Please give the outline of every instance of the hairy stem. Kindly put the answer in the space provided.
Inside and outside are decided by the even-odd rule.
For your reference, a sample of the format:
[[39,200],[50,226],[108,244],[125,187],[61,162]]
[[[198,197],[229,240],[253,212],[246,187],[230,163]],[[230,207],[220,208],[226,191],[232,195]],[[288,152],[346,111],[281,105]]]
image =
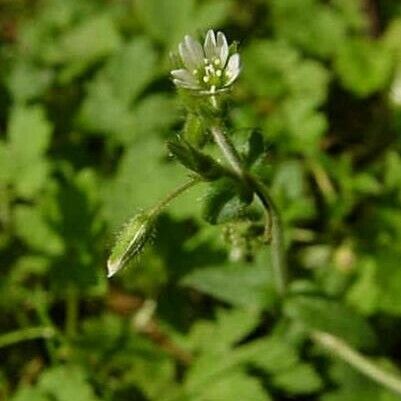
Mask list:
[[252,182],[255,192],[262,203],[267,210],[271,217],[271,240],[272,266],[274,271],[276,290],[281,297],[285,294],[287,285],[287,270],[283,236],[283,231],[280,214],[266,186],[258,179],[254,177],[250,177],[250,181]]
[[272,263],[275,276],[275,281],[277,292],[280,296],[284,296],[286,289],[287,274],[286,261],[283,243],[283,231],[280,216],[278,210],[273,201],[266,186],[259,180],[249,174],[244,168],[240,157],[232,142],[225,133],[221,126],[216,125],[211,127],[213,138],[238,178],[247,186],[250,187],[257,196],[270,217],[267,221],[271,229],[271,241]]
[[179,196],[187,190],[198,184],[202,182],[202,178],[194,177],[189,180],[177,188],[169,194],[156,205],[151,211],[151,213],[158,214],[163,209],[173,200]]
[[331,352],[335,356],[341,359],[353,367],[361,373],[381,385],[387,388],[397,394],[401,396],[401,377],[385,370],[375,364],[367,358],[353,349],[344,341],[328,333],[319,331],[315,331],[310,335],[313,341]]
[[214,140],[220,149],[229,164],[238,177],[243,180],[246,174],[243,168],[242,163],[240,156],[237,151],[232,142],[228,137],[221,126],[216,125],[211,127],[211,132]]

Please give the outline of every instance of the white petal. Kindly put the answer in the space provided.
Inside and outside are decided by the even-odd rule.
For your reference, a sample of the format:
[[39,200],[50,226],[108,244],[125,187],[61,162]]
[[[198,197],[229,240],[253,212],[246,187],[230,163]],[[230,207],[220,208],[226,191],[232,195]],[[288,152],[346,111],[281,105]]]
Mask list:
[[186,44],[183,42],[179,44],[179,53],[181,57],[182,61],[184,65],[188,70],[192,70],[196,68],[197,66],[193,63],[191,55],[188,50]]
[[200,86],[197,84],[191,84],[185,81],[182,81],[178,79],[173,79],[173,83],[178,87],[184,88],[187,89],[196,90],[200,89]]
[[234,53],[229,59],[228,64],[227,62],[226,72],[228,75],[228,80],[224,86],[228,86],[232,84],[238,76],[240,72],[240,58],[238,53]]
[[204,54],[203,49],[201,45],[198,41],[193,39],[191,36],[187,35],[184,40],[186,47],[187,50],[190,55],[192,63],[193,63],[193,69],[197,68],[203,64]]
[[204,44],[204,49],[206,57],[211,60],[215,57],[217,56],[216,47],[216,40],[215,35],[213,30],[209,30],[207,33]]
[[171,75],[178,80],[186,82],[190,84],[197,84],[197,80],[196,79],[188,70],[184,69],[177,69],[179,70],[175,70],[171,71]]
[[218,56],[220,59],[223,67],[224,67],[227,61],[229,50],[227,40],[225,36],[222,32],[218,32],[217,35],[217,40]]

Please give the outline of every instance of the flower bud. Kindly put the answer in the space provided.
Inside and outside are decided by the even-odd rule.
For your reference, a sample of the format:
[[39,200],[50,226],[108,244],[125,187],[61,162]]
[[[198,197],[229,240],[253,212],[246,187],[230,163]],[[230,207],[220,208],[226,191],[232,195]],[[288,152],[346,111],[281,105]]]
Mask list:
[[140,253],[152,234],[155,219],[152,213],[146,213],[142,212],[133,217],[123,228],[117,239],[107,263],[108,275],[109,278],[124,267],[132,258]]

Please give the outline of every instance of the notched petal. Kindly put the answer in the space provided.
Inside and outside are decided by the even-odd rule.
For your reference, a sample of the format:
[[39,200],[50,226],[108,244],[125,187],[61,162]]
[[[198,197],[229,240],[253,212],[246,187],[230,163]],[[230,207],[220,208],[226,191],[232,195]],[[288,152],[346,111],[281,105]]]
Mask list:
[[193,63],[191,55],[187,48],[186,44],[183,42],[179,44],[179,53],[183,63],[185,67],[191,70],[195,68],[196,68]]
[[200,43],[199,42],[188,35],[186,35],[184,39],[185,44],[187,50],[190,55],[193,65],[192,69],[194,69],[198,67],[203,64],[204,54],[203,49]]
[[175,70],[171,71],[171,75],[175,78],[179,79],[179,80],[193,84],[196,84],[197,82],[196,78],[187,70],[185,69],[177,69],[179,70]]
[[228,81],[226,82],[226,86],[227,86],[233,83],[238,76],[240,72],[240,57],[238,53],[234,53],[229,59],[228,64],[227,62],[226,72],[228,76]]
[[178,79],[173,79],[173,83],[178,87],[186,89],[197,90],[201,89],[199,85],[197,84],[192,84],[185,81],[182,81]]
[[220,59],[223,66],[226,64],[229,53],[229,49],[226,37],[222,32],[218,32],[217,35],[217,40],[218,56]]
[[217,48],[215,34],[213,30],[209,30],[207,33],[204,44],[204,48],[205,54],[208,59],[212,59],[212,58],[217,56]]

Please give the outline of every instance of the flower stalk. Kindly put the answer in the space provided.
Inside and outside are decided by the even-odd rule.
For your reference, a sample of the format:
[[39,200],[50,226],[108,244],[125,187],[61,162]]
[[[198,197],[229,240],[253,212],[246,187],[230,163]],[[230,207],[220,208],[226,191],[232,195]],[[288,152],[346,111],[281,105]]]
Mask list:
[[56,332],[53,327],[49,326],[40,326],[36,327],[26,328],[7,333],[0,336],[0,348],[10,346],[22,342],[34,340],[39,339],[47,339],[51,338],[55,336]]
[[313,331],[311,335],[312,340],[317,344],[328,350],[335,356],[341,359],[357,370],[377,383],[387,388],[396,394],[401,395],[401,377],[383,369],[355,350],[342,340],[328,333],[319,331]]

